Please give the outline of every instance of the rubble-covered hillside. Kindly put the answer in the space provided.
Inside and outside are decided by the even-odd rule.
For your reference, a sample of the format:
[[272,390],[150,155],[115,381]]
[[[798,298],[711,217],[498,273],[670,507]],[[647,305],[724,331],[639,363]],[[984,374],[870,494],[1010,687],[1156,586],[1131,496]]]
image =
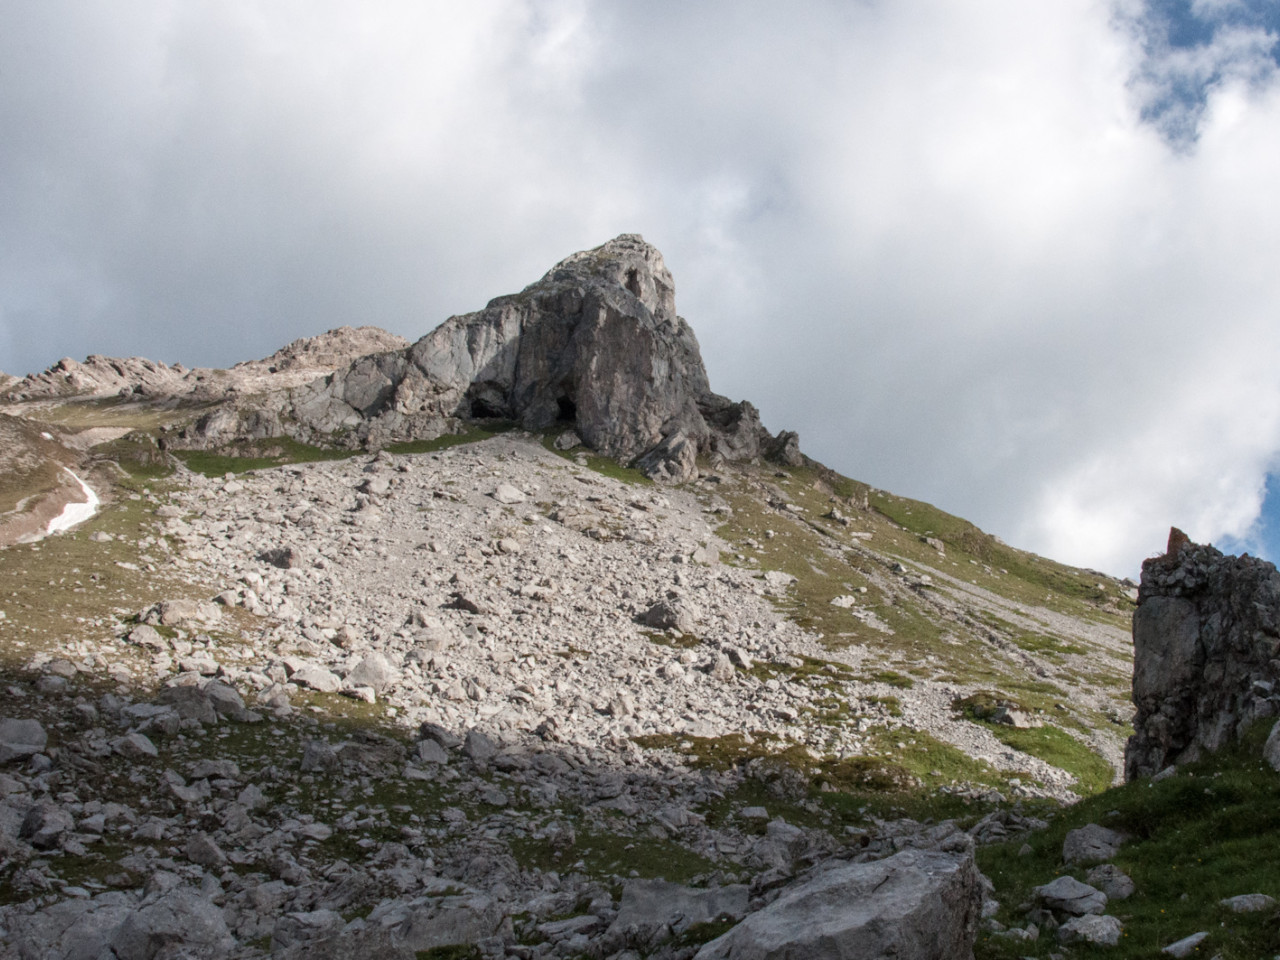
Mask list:
[[[761,941],[788,927],[824,885],[931,905],[918,922],[972,939],[984,897],[969,851],[1041,826],[1054,810],[1113,783],[1129,728],[1133,585],[1023,553],[930,506],[866,487],[799,455],[793,441],[726,456],[724,422],[711,417],[658,480],[591,449],[566,420],[538,429],[489,416],[455,423],[454,432],[362,450],[238,436],[223,449],[178,450],[173,438],[202,415],[199,405],[124,397],[15,398],[2,409],[31,456],[50,454],[103,501],[90,519],[40,540],[43,519],[0,552],[0,886],[0,939],[16,956],[384,956],[738,956],[723,934],[745,916]],[[10,520],[46,497],[49,481],[33,471],[9,475]]]

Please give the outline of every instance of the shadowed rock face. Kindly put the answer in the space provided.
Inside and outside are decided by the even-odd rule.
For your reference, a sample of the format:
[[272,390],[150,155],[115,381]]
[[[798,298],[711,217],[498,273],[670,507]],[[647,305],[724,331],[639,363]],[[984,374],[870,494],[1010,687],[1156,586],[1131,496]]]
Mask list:
[[622,235],[600,247],[571,255],[519,294],[496,298],[481,311],[452,318],[405,350],[360,358],[347,368],[290,394],[284,419],[304,439],[324,439],[346,434],[349,440],[375,445],[395,440],[432,438],[454,430],[459,420],[492,417],[517,420],[529,430],[574,429],[591,449],[624,461],[637,460],[644,471],[658,479],[683,480],[693,475],[698,453],[739,460],[777,452],[799,457],[794,442],[777,442],[762,428],[756,408],[711,393],[693,329],[675,313],[674,282],[659,252],[637,235]]
[[1272,564],[1249,556],[1225,556],[1213,547],[1193,544],[1184,537],[1171,536],[1167,554],[1144,562],[1137,610],[1133,620],[1135,732],[1126,746],[1125,769],[1126,779],[1152,775],[1172,763],[1189,762],[1230,742],[1251,722],[1280,713],[1280,574]]

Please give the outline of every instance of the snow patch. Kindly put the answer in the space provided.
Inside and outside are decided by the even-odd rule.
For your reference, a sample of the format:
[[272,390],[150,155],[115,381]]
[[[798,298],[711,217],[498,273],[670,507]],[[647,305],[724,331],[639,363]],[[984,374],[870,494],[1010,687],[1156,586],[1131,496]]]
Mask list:
[[100,500],[95,491],[73,472],[64,467],[66,471],[80,486],[86,498],[86,502],[79,503],[75,502],[66,504],[60,514],[50,521],[46,531],[46,535],[67,530],[89,519],[96,514],[99,506]]

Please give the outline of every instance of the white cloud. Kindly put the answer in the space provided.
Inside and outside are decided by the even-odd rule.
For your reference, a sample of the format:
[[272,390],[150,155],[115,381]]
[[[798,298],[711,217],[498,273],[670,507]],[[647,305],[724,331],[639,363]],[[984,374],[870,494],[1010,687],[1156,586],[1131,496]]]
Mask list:
[[[1280,202],[1272,170],[1280,138],[1280,109],[1265,33],[1220,30],[1211,49],[1151,62],[1107,6],[1087,0],[798,4],[496,0],[470,4],[185,2],[10,5],[0,15],[0,120],[23,133],[0,146],[0,368],[22,372],[68,353],[142,353],[190,363],[230,363],[338,323],[378,323],[410,336],[531,281],[565,253],[635,230],[663,248],[718,390],[758,402],[771,428],[800,428],[804,448],[845,472],[960,513],[1014,542],[1075,562],[1130,573],[1175,522],[1202,539],[1244,534],[1256,513],[1264,472],[1280,448],[1279,303]],[[1137,113],[1161,83],[1215,76],[1194,150],[1175,151]]]

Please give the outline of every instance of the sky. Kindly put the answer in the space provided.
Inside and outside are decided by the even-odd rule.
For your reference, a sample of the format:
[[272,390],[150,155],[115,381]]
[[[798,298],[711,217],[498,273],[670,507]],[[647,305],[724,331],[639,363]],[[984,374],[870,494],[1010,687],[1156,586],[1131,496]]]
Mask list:
[[290,340],[345,324],[375,324],[415,340],[447,317],[524,287],[569,253],[636,231],[663,251],[717,392],[756,403],[768,428],[799,430],[802,450],[846,474],[961,515],[1011,543],[1069,563],[1134,577],[1143,558],[1161,552],[1171,523],[1199,540],[1280,560],[1280,46],[1280,6],[1269,0],[796,0],[785,5],[748,0],[471,0],[467,3],[298,0],[0,0],[0,369],[17,376],[93,352],[215,367],[267,355]]

